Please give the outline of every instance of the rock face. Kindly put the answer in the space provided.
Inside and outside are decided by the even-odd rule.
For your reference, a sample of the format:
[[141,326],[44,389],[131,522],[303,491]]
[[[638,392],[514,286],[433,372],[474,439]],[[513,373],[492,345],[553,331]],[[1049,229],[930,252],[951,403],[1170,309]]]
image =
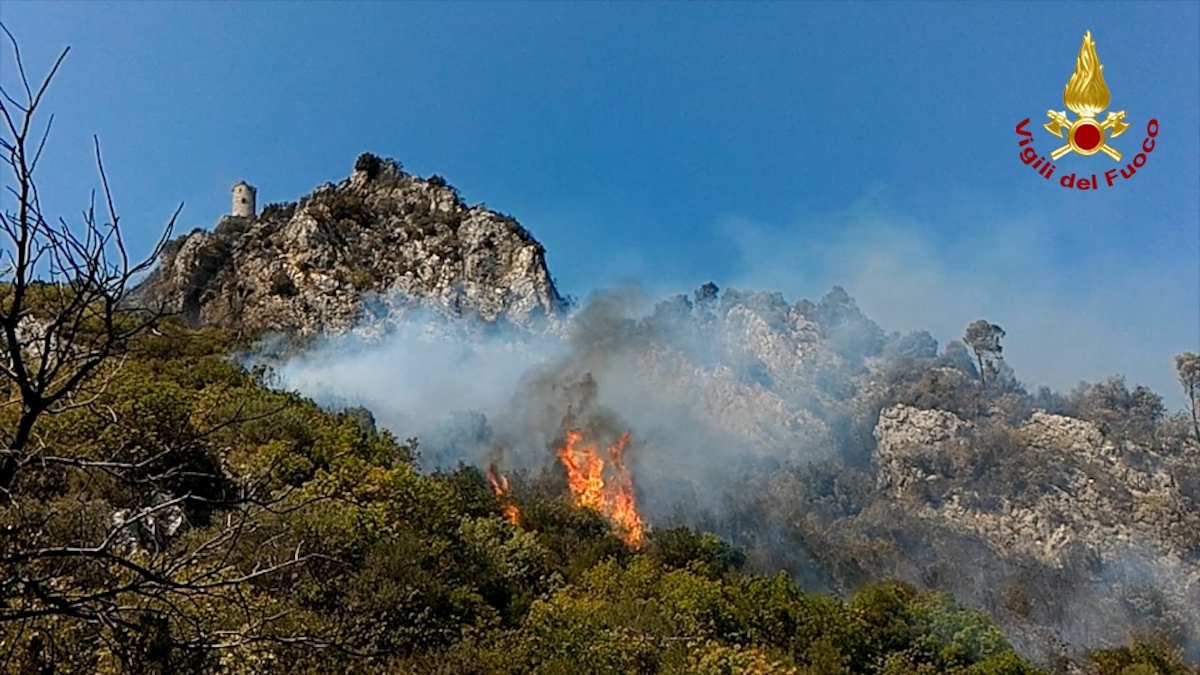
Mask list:
[[[1157,555],[1179,559],[1190,557],[1200,540],[1200,510],[1178,489],[1165,458],[1150,450],[1130,446],[1121,449],[1105,438],[1095,423],[1036,410],[1012,435],[1017,444],[1010,457],[988,457],[968,442],[976,427],[947,412],[896,405],[882,411],[875,432],[877,440],[877,485],[913,507],[921,515],[978,536],[1004,554],[1027,556],[1049,566],[1062,567],[1073,546],[1091,549],[1103,563],[1118,563],[1133,547],[1153,549]],[[1029,481],[1024,490],[989,496],[988,478],[977,473],[990,462],[1019,464],[1031,459],[1044,465],[1048,481]]]
[[132,301],[179,312],[193,325],[213,325],[294,332],[303,335],[344,331],[370,320],[416,308],[432,308],[446,314],[527,326],[559,315],[565,306],[546,268],[543,247],[513,219],[479,206],[468,207],[440,177],[423,180],[403,172],[397,163],[363,155],[350,178],[338,184],[325,184],[295,204],[268,205],[257,218],[226,216],[211,233],[197,230],[170,243],[157,269],[132,293]]
[[159,550],[172,538],[181,533],[187,528],[188,524],[184,508],[178,501],[163,493],[156,492],[153,496],[151,505],[143,509],[118,509],[111,514],[111,521],[114,532],[113,540],[116,547],[123,551],[148,550]]
[[878,443],[874,459],[879,499],[887,500],[905,517],[930,524],[934,537],[952,536],[984,544],[993,559],[1016,568],[1046,570],[1046,578],[1058,580],[1059,597],[1051,589],[1045,599],[1031,603],[1073,608],[1057,618],[1043,606],[1040,618],[1030,622],[1026,616],[1005,620],[1011,636],[1035,652],[1045,648],[1030,643],[1030,634],[1051,625],[1074,642],[1114,641],[1135,625],[1175,635],[1185,643],[1196,639],[1200,610],[1200,510],[1173,474],[1196,475],[1195,461],[1108,438],[1093,422],[1037,410],[1018,428],[984,429],[949,412],[894,405],[881,411],[875,433]]

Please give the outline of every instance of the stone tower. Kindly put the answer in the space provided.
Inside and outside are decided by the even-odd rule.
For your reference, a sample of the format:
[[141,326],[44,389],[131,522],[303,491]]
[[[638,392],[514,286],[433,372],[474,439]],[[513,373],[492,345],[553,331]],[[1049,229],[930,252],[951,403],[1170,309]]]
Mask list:
[[232,187],[232,215],[236,217],[247,217],[252,218],[256,216],[256,195],[257,191],[255,187],[251,186],[244,181],[240,181]]

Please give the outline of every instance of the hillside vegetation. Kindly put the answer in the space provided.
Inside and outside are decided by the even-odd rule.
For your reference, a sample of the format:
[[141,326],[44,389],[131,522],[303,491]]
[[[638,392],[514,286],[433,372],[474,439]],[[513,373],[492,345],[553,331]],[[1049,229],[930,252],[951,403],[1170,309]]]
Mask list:
[[[550,496],[547,477],[527,476],[515,489],[521,524],[510,524],[483,474],[471,467],[425,476],[413,467],[420,447],[376,430],[366,414],[326,412],[299,396],[272,390],[226,356],[238,344],[230,332],[168,324],[141,336],[120,368],[113,364],[107,390],[90,405],[46,418],[39,438],[66,461],[25,470],[3,515],[0,664],[11,673],[579,673],[1039,673],[1012,652],[1001,633],[981,614],[956,608],[948,597],[889,582],[866,585],[846,600],[800,591],[787,575],[758,575],[745,569],[745,556],[715,537],[685,528],[655,530],[640,551],[615,538],[601,516]],[[22,560],[19,551],[95,546],[109,537],[115,512],[151,508],[157,495],[177,496],[183,522],[170,534],[150,527],[156,514],[137,519],[121,556]],[[1187,673],[1167,650],[1144,645],[1092,653],[1093,673]],[[127,465],[119,479],[84,465],[90,461]],[[125,559],[151,572],[154,583],[137,585]],[[230,499],[251,490],[255,500]]]

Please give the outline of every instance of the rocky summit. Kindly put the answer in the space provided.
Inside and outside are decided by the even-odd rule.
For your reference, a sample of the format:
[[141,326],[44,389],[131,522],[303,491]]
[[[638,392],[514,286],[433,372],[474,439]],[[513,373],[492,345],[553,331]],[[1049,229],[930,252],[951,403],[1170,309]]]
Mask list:
[[212,231],[195,230],[168,243],[159,265],[130,296],[138,304],[164,307],[192,324],[284,331],[301,335],[341,332],[374,319],[417,308],[528,327],[559,315],[565,306],[546,267],[543,247],[514,219],[481,206],[467,206],[454,189],[436,175],[425,180],[405,173],[397,162],[363,154],[350,177],[337,184],[326,183],[295,203],[269,205],[257,216],[225,216]]

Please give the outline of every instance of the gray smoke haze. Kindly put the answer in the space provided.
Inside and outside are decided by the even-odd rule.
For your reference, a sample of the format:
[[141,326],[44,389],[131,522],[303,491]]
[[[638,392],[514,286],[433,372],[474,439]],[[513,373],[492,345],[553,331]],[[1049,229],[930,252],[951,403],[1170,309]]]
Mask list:
[[[448,424],[461,431],[468,413],[492,415],[508,407],[521,379],[535,365],[563,350],[561,341],[551,337],[494,333],[484,336],[473,335],[426,314],[409,315],[403,322],[390,324],[381,334],[350,333],[321,341],[312,348],[278,368],[277,373],[282,386],[305,394],[328,408],[362,406],[370,409],[380,424],[403,438],[415,436],[422,440],[439,435]],[[432,465],[442,466],[460,459],[477,465],[482,458],[464,454],[456,457],[431,457]]]
[[983,317],[1007,330],[1004,355],[1019,379],[1033,389],[1044,384],[1064,393],[1082,381],[1097,382],[1119,373],[1158,392],[1175,409],[1184,403],[1173,369],[1174,354],[1200,349],[1200,257],[1184,265],[1158,264],[1131,250],[1103,250],[1062,239],[1044,218],[1004,219],[964,213],[958,237],[938,239],[917,221],[864,208],[782,226],[732,219],[723,228],[744,262],[745,272],[734,279],[739,286],[778,289],[789,295],[813,295],[834,284],[843,285],[867,315],[888,330],[929,330],[942,344],[961,337],[966,324]]
[[568,414],[574,415],[573,426],[595,428],[600,443],[613,442],[620,433],[630,431],[634,439],[627,456],[648,513],[670,518],[681,502],[715,508],[732,472],[762,460],[804,461],[829,456],[834,450],[826,437],[801,427],[804,402],[783,398],[758,384],[743,382],[727,364],[731,359],[722,344],[737,337],[699,334],[682,329],[681,322],[650,320],[652,305],[636,285],[597,292],[560,328],[537,336],[514,329],[471,334],[427,317],[394,325],[382,335],[371,337],[354,334],[328,339],[277,369],[281,384],[332,408],[363,406],[372,411],[378,422],[402,438],[417,436],[425,469],[446,468],[460,461],[481,467],[498,459],[505,469],[540,469],[555,463],[554,448],[561,444]]

